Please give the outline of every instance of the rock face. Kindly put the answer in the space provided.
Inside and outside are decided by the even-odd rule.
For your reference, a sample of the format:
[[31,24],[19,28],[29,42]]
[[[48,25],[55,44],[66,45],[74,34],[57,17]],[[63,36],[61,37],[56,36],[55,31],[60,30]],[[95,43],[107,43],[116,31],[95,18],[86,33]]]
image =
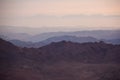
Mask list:
[[15,46],[9,42],[0,39],[0,80],[120,80],[120,45],[115,45],[107,44],[103,42],[99,42],[93,43],[92,42],[86,43],[76,43],[68,41],[55,42],[45,46],[38,48],[22,48]]

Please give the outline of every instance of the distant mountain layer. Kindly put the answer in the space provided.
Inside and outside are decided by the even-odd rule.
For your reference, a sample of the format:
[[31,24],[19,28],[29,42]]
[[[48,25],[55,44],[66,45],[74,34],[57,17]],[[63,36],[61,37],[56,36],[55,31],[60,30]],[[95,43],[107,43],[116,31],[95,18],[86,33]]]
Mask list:
[[[33,44],[35,43],[29,42],[28,42],[17,40],[8,40],[8,41],[17,46],[22,47],[34,47]],[[41,45],[40,44],[40,46],[41,46]]]
[[111,39],[109,40],[103,40],[104,42],[109,43],[116,44],[120,44],[120,39]]
[[52,37],[47,39],[40,42],[33,42],[35,43],[31,42],[26,42],[18,40],[10,40],[10,42],[17,46],[24,47],[35,47],[36,48],[44,46],[49,44],[53,42],[59,42],[65,40],[63,41],[68,41],[80,43],[91,42],[95,42],[100,41],[96,39],[91,37],[82,37],[68,36],[59,36],[57,37]]
[[23,48],[17,47],[12,44],[11,43],[4,40],[0,39],[0,79],[3,80],[61,80],[59,79],[64,80],[120,80],[120,75],[119,77],[120,71],[120,45],[115,45],[107,44],[103,42],[95,42],[81,43],[77,43],[68,41],[54,42],[50,44],[40,48]]
[[[38,42],[28,42],[17,40],[9,40],[10,42],[17,46],[22,47],[26,47],[30,48],[31,47],[38,48],[49,44],[53,42],[59,42],[65,40],[63,41],[68,41],[80,43],[93,42],[97,42],[102,41],[92,37],[83,37],[69,36],[65,35],[67,36],[64,36],[52,37],[42,41]],[[107,43],[114,44],[120,44],[120,39],[105,40],[103,40],[105,39],[101,40]]]
[[106,39],[104,40],[119,39],[120,37],[119,33],[120,35],[120,30],[92,30],[90,31],[82,31],[68,32],[53,32],[43,33],[35,35],[29,35],[25,33],[1,33],[1,35],[3,35],[7,37],[8,37],[9,41],[10,40],[16,39],[14,40],[18,39],[16,40],[26,41],[35,42],[39,42],[47,39],[53,37],[58,36],[56,37],[68,35],[69,36],[84,37],[89,37],[87,36],[93,37],[97,39]]
[[40,41],[47,39],[51,37],[58,36],[62,36],[66,35],[71,36],[84,37],[89,37],[87,36],[93,37],[97,39],[113,39],[120,38],[120,34],[119,36],[120,32],[120,30],[92,30],[94,31],[90,30],[92,31],[83,31],[69,32],[54,32],[39,34],[31,37],[31,41],[37,42]]

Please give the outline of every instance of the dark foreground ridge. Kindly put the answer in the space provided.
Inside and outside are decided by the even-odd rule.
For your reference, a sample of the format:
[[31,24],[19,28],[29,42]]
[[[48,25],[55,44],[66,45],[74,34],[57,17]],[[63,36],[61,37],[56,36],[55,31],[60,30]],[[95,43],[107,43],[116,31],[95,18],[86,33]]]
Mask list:
[[50,44],[39,48],[22,48],[15,46],[9,42],[0,39],[0,80],[120,80],[120,45],[117,45],[107,44],[103,42],[89,43],[75,43],[67,41],[68,42],[64,41],[53,43]]

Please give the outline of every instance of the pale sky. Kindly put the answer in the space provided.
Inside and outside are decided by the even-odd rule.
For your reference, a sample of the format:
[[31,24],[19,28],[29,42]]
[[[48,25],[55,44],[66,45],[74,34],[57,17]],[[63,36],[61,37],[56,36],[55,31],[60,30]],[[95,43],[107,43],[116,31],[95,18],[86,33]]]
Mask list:
[[82,29],[85,28],[85,29],[89,28],[98,29],[112,29],[112,28],[116,29],[120,29],[120,0],[0,0],[0,25],[4,26],[14,26],[18,27],[22,26],[35,28],[33,27],[41,27],[43,28],[44,26],[51,27],[55,27],[62,26],[63,28],[66,27],[72,27],[72,28],[76,26]]

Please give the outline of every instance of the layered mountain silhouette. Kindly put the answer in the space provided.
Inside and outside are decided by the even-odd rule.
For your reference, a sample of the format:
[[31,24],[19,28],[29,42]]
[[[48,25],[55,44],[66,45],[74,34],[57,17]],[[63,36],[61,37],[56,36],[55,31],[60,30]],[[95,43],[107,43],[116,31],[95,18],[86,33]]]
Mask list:
[[15,45],[21,47],[26,47],[30,48],[31,47],[38,48],[49,44],[53,42],[59,42],[64,40],[67,41],[75,42],[80,43],[92,42],[96,42],[103,41],[107,43],[114,44],[120,44],[120,39],[116,39],[104,40],[106,39],[99,40],[95,38],[91,37],[81,37],[71,36],[65,35],[67,36],[60,36],[52,37],[42,41],[38,42],[28,42],[17,40],[7,40],[9,41]]
[[36,48],[44,46],[49,44],[53,42],[59,42],[64,40],[67,41],[76,42],[80,43],[91,42],[95,42],[100,41],[92,37],[83,37],[69,36],[58,36],[56,37],[52,37],[42,41],[38,42],[28,42],[17,40],[10,40],[10,42],[17,46],[24,47],[32,47]]
[[120,32],[120,30],[95,30],[81,31],[67,32],[54,32],[40,33],[33,35],[32,35],[25,33],[14,33],[14,30],[16,29],[12,29],[13,31],[12,32],[0,33],[3,37],[3,34],[5,36],[10,40],[15,40],[26,41],[35,42],[39,42],[45,40],[49,38],[53,37],[57,36],[56,37],[68,35],[69,36],[85,37],[89,37],[88,36],[98,39],[103,39],[108,40],[120,38],[120,34],[119,36]]
[[81,43],[77,43],[69,41],[66,41],[54,42],[45,46],[38,48],[24,48],[18,47],[9,42],[2,39],[0,39],[0,79],[3,80],[49,80],[95,80],[120,80],[120,76],[119,78],[120,72],[120,45],[117,45],[107,44],[101,41],[102,42],[93,42]]
[[[110,62],[108,61],[112,62],[110,61],[117,63],[115,62],[119,62],[120,54],[119,55],[120,46],[118,45],[107,44],[101,41],[102,42],[96,42],[80,43],[82,44],[78,43],[75,43],[70,41],[66,41],[54,42],[48,45],[38,48],[22,48],[15,46],[9,42],[5,41],[1,39],[1,43],[0,41],[1,47],[1,51],[6,52],[4,53],[9,53],[10,55],[10,52],[17,53],[15,52],[30,53],[34,55],[34,52],[36,52],[40,55],[42,55],[41,59],[46,57],[46,60],[48,56],[49,57],[53,59],[55,57],[57,59],[61,58],[62,59],[66,58],[71,60],[71,59],[75,60],[74,59],[79,61],[79,60],[81,61],[82,59],[86,61],[87,62],[86,60],[88,59],[88,62],[97,61],[98,63],[99,61],[104,62],[106,61]],[[99,60],[94,60],[94,59],[98,59]]]
[[108,39],[106,40],[113,39],[120,38],[119,33],[120,35],[120,30],[93,30],[89,31],[82,31],[68,32],[52,32],[44,33],[32,36],[31,39],[31,41],[37,42],[40,41],[53,37],[58,36],[62,36],[66,35],[71,36],[84,37],[88,37],[88,36],[98,39],[106,39],[104,40]]
[[[8,40],[8,41],[17,46],[22,47],[36,47],[34,45],[36,44],[32,42],[28,42],[19,40]],[[43,46],[39,44],[39,47]]]

